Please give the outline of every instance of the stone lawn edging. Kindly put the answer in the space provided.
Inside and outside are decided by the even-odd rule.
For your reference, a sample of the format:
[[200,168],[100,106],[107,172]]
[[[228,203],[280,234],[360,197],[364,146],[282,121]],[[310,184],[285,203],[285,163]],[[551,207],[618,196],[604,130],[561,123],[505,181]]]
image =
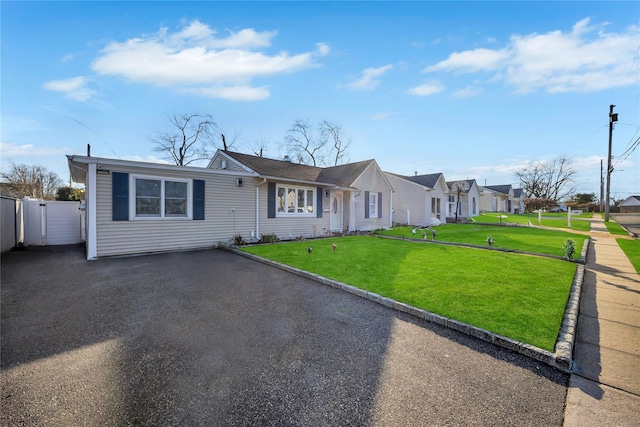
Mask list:
[[[254,260],[347,292],[410,315],[483,340],[542,362],[563,372],[570,373],[573,365],[573,352],[576,336],[576,331],[581,291],[584,278],[584,261],[578,264],[555,347],[554,353],[526,343],[522,342],[452,319],[367,291],[362,289],[309,272],[239,250],[234,246],[219,241],[217,247]],[[586,260],[589,242],[585,242],[581,255],[581,260]]]

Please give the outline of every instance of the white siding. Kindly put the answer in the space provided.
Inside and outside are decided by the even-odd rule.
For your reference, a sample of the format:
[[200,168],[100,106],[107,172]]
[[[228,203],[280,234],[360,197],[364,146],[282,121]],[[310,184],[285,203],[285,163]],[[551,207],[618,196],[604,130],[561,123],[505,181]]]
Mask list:
[[[355,192],[355,201],[354,205],[355,213],[355,229],[358,230],[368,231],[390,227],[390,218],[391,190],[381,171],[372,163],[352,185],[354,187],[360,190]],[[382,192],[382,202],[379,208],[382,209],[382,218],[365,218],[365,191],[376,192]]]
[[246,172],[246,170],[234,160],[229,159],[218,151],[209,164],[209,168],[214,169],[219,169],[232,171],[239,172]]
[[408,217],[407,212],[410,212],[410,223],[407,225],[426,226],[430,224],[430,202],[429,193],[426,187],[414,183],[398,177],[392,174],[385,174],[394,189],[393,198],[393,219],[394,223],[406,225],[408,222]]
[[190,170],[180,171],[165,171],[151,170],[141,167],[112,167],[110,172],[123,172],[156,176],[205,180],[205,220],[172,219],[116,221],[112,221],[112,175],[97,175],[97,257],[105,256],[191,249],[212,247],[221,241],[230,241],[235,233],[249,239],[251,231],[255,229],[255,193],[254,178],[243,176],[243,187],[237,187],[236,180],[240,177],[232,174],[222,174],[202,173]]
[[[308,238],[318,236],[328,235],[330,228],[330,213],[323,210],[329,206],[329,198],[324,194],[326,190],[323,187],[323,195],[322,218],[312,217],[300,217],[290,216],[284,217],[268,218],[268,184],[266,181],[260,188],[260,230],[260,234],[275,234],[281,239],[287,239],[301,237]],[[282,185],[295,186],[295,184],[288,183]],[[306,188],[312,186],[306,185],[300,185]]]
[[[440,176],[433,189],[430,190],[430,198],[433,199],[440,198],[440,212],[431,212],[431,217],[437,217],[438,213],[440,221],[445,222],[447,216],[448,198],[448,188],[445,181],[443,176]],[[431,210],[431,200],[429,204]]]

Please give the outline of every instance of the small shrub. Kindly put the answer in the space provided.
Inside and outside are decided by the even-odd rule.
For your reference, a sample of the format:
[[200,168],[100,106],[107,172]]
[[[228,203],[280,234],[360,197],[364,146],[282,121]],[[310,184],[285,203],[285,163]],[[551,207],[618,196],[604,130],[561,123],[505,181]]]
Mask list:
[[234,245],[238,246],[247,245],[247,243],[244,239],[241,234],[235,234],[232,239],[234,244]]
[[487,239],[486,237],[485,242],[489,247],[490,248],[492,248],[495,243],[495,239],[490,235],[487,235]]
[[259,243],[276,243],[280,241],[280,240],[275,233],[271,233],[269,234],[262,234]]
[[571,260],[572,259],[576,249],[574,241],[571,239],[567,239],[564,244],[562,248],[563,251],[567,260]]

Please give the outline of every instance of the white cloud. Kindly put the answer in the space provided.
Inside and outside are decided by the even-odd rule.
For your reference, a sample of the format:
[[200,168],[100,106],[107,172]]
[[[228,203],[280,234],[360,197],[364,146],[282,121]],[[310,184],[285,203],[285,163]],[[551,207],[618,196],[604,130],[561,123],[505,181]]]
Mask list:
[[419,96],[428,96],[433,95],[442,91],[446,88],[439,82],[428,82],[421,85],[408,89],[408,93],[412,95]]
[[466,88],[459,90],[458,90],[453,93],[453,97],[461,99],[468,98],[475,96],[481,93],[482,93],[483,89],[476,86],[467,86]]
[[377,87],[381,83],[379,78],[393,68],[393,64],[389,64],[376,68],[368,68],[362,71],[362,76],[358,79],[352,82],[347,85],[348,88],[354,90],[372,90]]
[[507,45],[497,49],[477,49],[453,53],[445,60],[424,69],[423,72],[449,71],[458,73],[495,72],[493,81],[502,80],[520,94],[539,90],[543,90],[550,93],[565,92],[586,92],[602,90],[607,88],[631,86],[639,83],[638,61],[634,61],[638,47],[639,27],[632,26],[622,33],[606,33],[603,29],[606,24],[592,25],[587,17],[576,23],[568,33],[557,30],[543,34],[513,35]]
[[106,46],[92,64],[92,69],[99,74],[119,76],[134,82],[173,87],[191,92],[229,99],[265,99],[269,94],[266,87],[250,88],[251,81],[255,78],[282,74],[316,66],[315,58],[330,53],[330,47],[323,43],[316,44],[316,50],[299,54],[292,54],[282,51],[275,54],[269,54],[259,50],[270,46],[277,31],[258,32],[252,29],[244,29],[237,32],[231,31],[224,37],[217,37],[215,30],[198,21],[193,21],[174,34],[162,27],[158,33],[121,42],[113,41]]
[[225,99],[239,101],[257,101],[267,99],[270,95],[268,88],[265,86],[259,87],[255,87],[240,85],[234,86],[220,86],[212,87],[192,88],[184,89],[183,92],[205,97]]
[[80,101],[86,101],[96,94],[95,91],[87,87],[88,81],[85,77],[81,76],[76,77],[63,80],[56,80],[43,83],[43,88],[54,91],[64,93],[65,97]]
[[69,147],[37,147],[32,144],[25,144],[21,145],[10,143],[0,142],[0,151],[2,154],[3,159],[15,157],[22,157],[27,156],[32,157],[36,156],[41,157],[64,154],[69,151]]
[[479,48],[470,51],[458,52],[450,54],[449,58],[435,65],[425,68],[422,72],[447,71],[455,71],[461,73],[472,73],[480,71],[489,71],[497,69],[502,65],[503,61],[509,57],[508,51]]
[[318,55],[321,56],[325,56],[329,54],[331,50],[329,46],[325,43],[316,43],[316,47]]

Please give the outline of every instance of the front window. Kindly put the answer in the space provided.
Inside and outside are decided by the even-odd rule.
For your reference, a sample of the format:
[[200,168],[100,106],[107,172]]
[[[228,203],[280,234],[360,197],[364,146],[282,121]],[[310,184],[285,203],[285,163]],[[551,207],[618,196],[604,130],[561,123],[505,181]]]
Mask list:
[[278,215],[301,215],[314,214],[315,210],[315,189],[299,187],[284,187],[277,186],[277,200],[276,202]]
[[189,199],[189,192],[190,180],[184,180],[149,177],[133,177],[133,190],[135,202],[133,209],[133,217],[138,218],[187,218],[190,214],[188,207],[190,206]]
[[370,218],[374,218],[378,216],[378,195],[379,194],[371,192],[369,196],[369,216]]

